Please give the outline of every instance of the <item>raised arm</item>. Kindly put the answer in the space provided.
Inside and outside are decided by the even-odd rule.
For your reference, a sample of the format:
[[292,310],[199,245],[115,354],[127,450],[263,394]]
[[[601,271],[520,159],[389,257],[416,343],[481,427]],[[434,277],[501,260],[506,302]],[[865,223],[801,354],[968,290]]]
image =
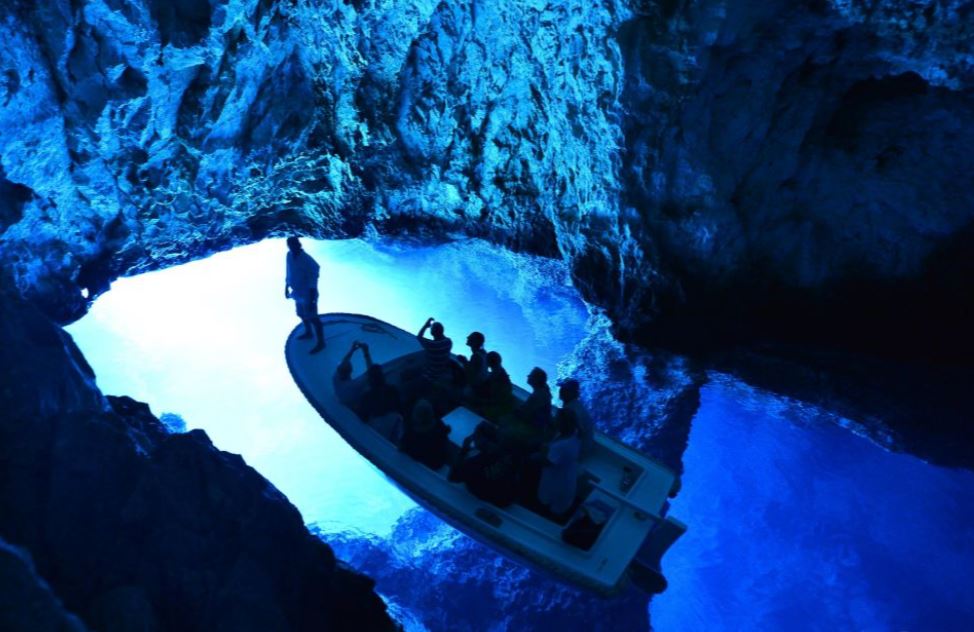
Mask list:
[[361,344],[359,341],[353,341],[353,342],[340,363],[350,362],[351,357],[358,348],[360,348]]
[[366,364],[367,369],[373,365],[373,361],[371,357],[370,350],[368,344],[364,343],[358,343],[358,347],[362,349]]
[[423,339],[426,332],[431,326],[434,321],[434,317],[429,317],[417,334],[417,338]]

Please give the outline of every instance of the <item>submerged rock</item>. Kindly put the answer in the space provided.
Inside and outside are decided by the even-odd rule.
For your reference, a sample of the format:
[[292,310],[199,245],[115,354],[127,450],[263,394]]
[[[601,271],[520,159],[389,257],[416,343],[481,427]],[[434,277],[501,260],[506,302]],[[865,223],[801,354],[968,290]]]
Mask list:
[[[68,335],[37,310],[6,290],[0,303],[0,411],[0,538],[30,552],[38,575],[64,607],[98,630],[244,630],[395,629],[382,600],[372,591],[373,581],[337,562],[331,548],[307,532],[298,511],[274,487],[237,456],[217,450],[201,430],[172,435],[145,405],[128,398],[103,397],[94,384],[94,376]],[[21,577],[11,572],[0,592],[28,590]]]
[[339,554],[376,579],[379,590],[395,593],[399,607],[413,614],[430,631],[485,628],[485,621],[495,630],[648,630],[648,597],[634,590],[612,598],[601,597],[564,584],[552,577],[501,556],[478,542],[458,532],[427,511],[416,508],[400,518],[388,540],[352,533],[327,535]]

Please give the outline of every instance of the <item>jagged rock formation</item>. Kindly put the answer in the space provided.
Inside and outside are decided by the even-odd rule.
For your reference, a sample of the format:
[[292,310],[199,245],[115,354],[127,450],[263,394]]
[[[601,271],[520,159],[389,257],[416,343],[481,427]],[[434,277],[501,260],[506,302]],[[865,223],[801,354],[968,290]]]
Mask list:
[[70,612],[97,630],[276,630],[395,629],[382,601],[372,590],[373,582],[338,562],[330,548],[307,531],[297,510],[271,485],[238,456],[216,450],[202,431],[171,435],[144,405],[127,398],[104,398],[94,383],[94,375],[68,335],[33,307],[5,289],[0,294],[0,490],[0,538],[29,552],[37,571],[23,552],[0,542],[0,600],[22,596],[14,611],[0,606],[0,628],[25,629],[22,618],[44,613],[33,629],[83,629]]
[[[77,318],[112,279],[294,229],[324,237],[414,231],[442,238],[458,232],[569,260],[578,288],[609,312],[622,338],[690,353],[761,384],[821,401],[843,414],[900,429],[905,446],[931,458],[962,463],[971,440],[965,394],[941,386],[969,382],[972,260],[974,102],[970,2],[771,1],[754,6],[722,0],[565,2],[232,0],[204,2],[13,0],[0,9],[0,204],[0,255],[21,290],[61,322]],[[931,434],[964,447],[948,454],[924,442]]]
[[28,553],[22,549],[12,546],[0,539],[0,588],[0,629],[12,632],[82,632],[87,629],[74,615],[66,611],[45,581],[39,577]]
[[[339,554],[374,577],[396,595],[401,606],[422,616],[424,626],[432,632],[462,629],[484,629],[488,621],[492,629],[521,630],[626,630],[637,632],[649,629],[646,595],[634,589],[609,599],[557,582],[526,566],[495,554],[483,545],[457,531],[429,512],[414,510],[403,514],[389,539],[364,538],[359,533],[333,534],[329,536]],[[421,575],[425,581],[416,582],[417,575]]]
[[[293,230],[327,238],[371,233],[483,236],[505,246],[568,260],[577,286],[610,315],[621,338],[694,355],[689,363],[669,355],[577,358],[619,368],[618,382],[598,393],[601,408],[644,411],[632,401],[644,383],[663,389],[646,416],[685,419],[692,416],[704,367],[718,367],[859,420],[896,445],[948,463],[971,465],[969,413],[974,213],[973,4],[964,0],[817,0],[746,3],[712,0],[506,2],[502,0],[5,0],[0,6],[0,275],[60,324],[78,318],[113,279]],[[366,581],[344,569],[302,529],[297,513],[240,460],[216,451],[202,434],[172,435],[134,402],[102,398],[74,345],[32,307],[3,294],[0,348],[0,536],[30,551],[47,591],[18,553],[12,554],[22,590],[67,608],[95,627],[130,616],[167,627],[324,622],[379,615],[383,610]],[[685,441],[686,425],[661,426],[670,447]],[[660,456],[678,463],[678,448]]]

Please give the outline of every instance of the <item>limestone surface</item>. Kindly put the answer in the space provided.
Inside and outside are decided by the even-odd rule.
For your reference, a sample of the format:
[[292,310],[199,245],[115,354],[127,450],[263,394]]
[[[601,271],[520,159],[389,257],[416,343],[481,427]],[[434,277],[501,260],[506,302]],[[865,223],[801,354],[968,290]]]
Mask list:
[[[462,234],[569,261],[576,286],[610,316],[621,339],[689,354],[788,393],[815,393],[815,379],[847,385],[828,390],[846,415],[881,418],[955,439],[969,409],[954,411],[961,398],[902,388],[936,365],[951,385],[970,379],[974,204],[972,4],[961,0],[820,0],[743,3],[720,0],[558,0],[551,2],[392,0],[44,0],[7,0],[0,13],[0,258],[17,287],[60,323],[77,319],[114,278],[173,264],[273,235],[295,232],[323,237],[418,234],[444,240]],[[792,370],[767,375],[738,353],[740,349]],[[932,400],[946,400],[947,419],[927,413]]]
[[[103,397],[94,384],[94,376],[68,335],[31,305],[4,288],[0,293],[0,555],[0,629],[79,630],[85,625],[100,630],[395,630],[370,579],[353,571],[336,559],[331,548],[306,530],[300,514],[285,497],[238,456],[217,450],[202,430],[173,435],[144,405],[128,398]],[[36,626],[25,625],[36,616]]]

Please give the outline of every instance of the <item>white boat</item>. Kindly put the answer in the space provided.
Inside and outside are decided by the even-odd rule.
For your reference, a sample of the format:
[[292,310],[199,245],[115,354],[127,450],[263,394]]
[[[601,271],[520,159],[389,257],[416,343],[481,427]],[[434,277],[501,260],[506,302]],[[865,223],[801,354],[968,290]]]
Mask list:
[[[397,373],[423,359],[416,335],[369,316],[334,313],[321,315],[328,346],[318,354],[308,354],[312,341],[297,340],[300,324],[288,338],[284,352],[293,378],[310,403],[345,440],[415,500],[458,529],[505,554],[549,572],[566,581],[603,594],[617,593],[631,583],[655,593],[666,586],[658,567],[663,554],[687,527],[666,514],[668,495],[678,483],[674,472],[651,458],[603,434],[596,432],[593,451],[580,462],[580,499],[576,506],[598,509],[591,514],[602,517],[601,531],[587,551],[562,540],[564,525],[516,503],[501,509],[470,494],[463,483],[448,480],[448,466],[434,471],[399,450],[393,441],[363,421],[336,396],[333,378],[337,366],[355,339],[368,344],[375,363],[382,363],[389,381],[395,384]],[[451,428],[450,441],[459,445],[482,420],[476,413],[460,405],[443,418]],[[353,377],[362,376],[366,370],[360,353],[353,359]],[[515,386],[515,396],[523,400],[529,394]]]

